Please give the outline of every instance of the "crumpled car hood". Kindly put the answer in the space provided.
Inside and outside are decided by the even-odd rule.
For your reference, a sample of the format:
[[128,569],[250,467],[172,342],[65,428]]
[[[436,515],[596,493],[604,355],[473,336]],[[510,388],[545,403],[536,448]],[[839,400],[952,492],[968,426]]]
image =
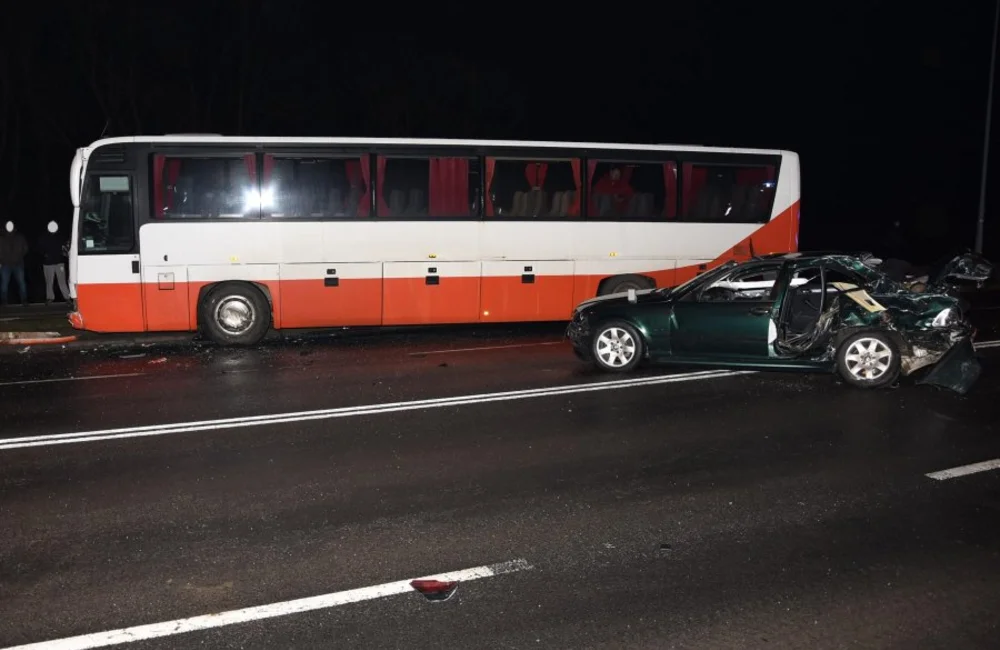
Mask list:
[[993,265],[980,255],[969,252],[954,257],[933,274],[928,287],[928,291],[943,292],[950,290],[955,283],[964,282],[983,283],[992,275]]

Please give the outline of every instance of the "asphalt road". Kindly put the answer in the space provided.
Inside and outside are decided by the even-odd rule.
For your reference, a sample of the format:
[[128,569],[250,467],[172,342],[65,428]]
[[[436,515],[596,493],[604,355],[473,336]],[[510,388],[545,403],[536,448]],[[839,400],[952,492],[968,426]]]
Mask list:
[[[197,346],[7,355],[0,362],[0,649],[163,622],[157,639],[149,627],[86,644],[38,645],[59,650],[117,639],[127,648],[525,648],[845,648],[993,648],[1000,633],[1000,469],[935,481],[927,473],[1000,458],[1000,349],[982,350],[983,378],[968,397],[904,382],[898,388],[869,392],[847,388],[833,376],[788,374],[694,374],[689,370],[645,370],[629,386],[581,367],[552,327],[312,338],[237,352]],[[456,592],[446,602],[431,602],[399,581],[462,571]]]

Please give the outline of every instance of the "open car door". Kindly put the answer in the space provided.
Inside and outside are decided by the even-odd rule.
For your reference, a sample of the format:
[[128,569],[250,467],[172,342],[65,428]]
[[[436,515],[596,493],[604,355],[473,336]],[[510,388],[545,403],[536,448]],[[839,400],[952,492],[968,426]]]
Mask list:
[[690,293],[672,305],[669,338],[671,354],[674,358],[712,361],[740,360],[755,361],[769,357],[769,334],[778,278],[784,261],[776,260],[742,266],[716,279],[706,286]]

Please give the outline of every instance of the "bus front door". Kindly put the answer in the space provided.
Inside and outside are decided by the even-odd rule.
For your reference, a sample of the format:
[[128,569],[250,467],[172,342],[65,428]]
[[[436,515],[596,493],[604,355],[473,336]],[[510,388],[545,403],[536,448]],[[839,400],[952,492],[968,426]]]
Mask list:
[[75,233],[76,262],[71,271],[76,294],[77,308],[84,329],[97,332],[141,332],[144,328],[140,265],[135,229],[133,190],[130,175],[122,173],[91,173],[85,180]]

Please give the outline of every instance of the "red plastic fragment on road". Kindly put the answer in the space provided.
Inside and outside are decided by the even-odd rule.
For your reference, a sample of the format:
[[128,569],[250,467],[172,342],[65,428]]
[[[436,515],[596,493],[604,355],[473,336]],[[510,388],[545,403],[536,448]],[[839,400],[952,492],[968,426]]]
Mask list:
[[436,602],[444,601],[450,598],[456,590],[458,585],[457,581],[444,582],[432,579],[430,580],[414,580],[409,584],[417,591],[422,594],[429,600]]

